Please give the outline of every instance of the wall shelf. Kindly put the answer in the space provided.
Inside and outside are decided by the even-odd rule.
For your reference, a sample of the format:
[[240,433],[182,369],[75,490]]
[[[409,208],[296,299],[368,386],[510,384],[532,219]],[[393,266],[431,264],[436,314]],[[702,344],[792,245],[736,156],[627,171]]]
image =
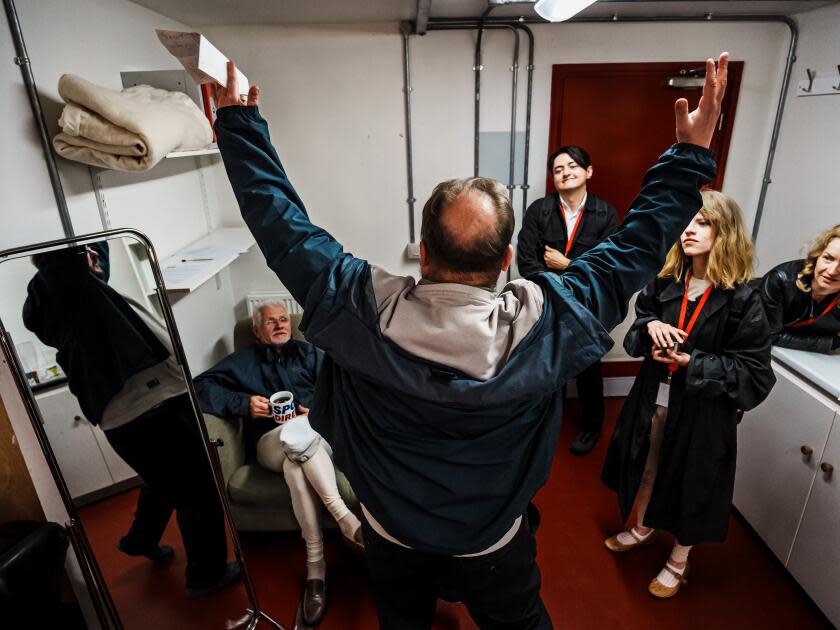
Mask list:
[[216,143],[214,143],[202,149],[179,151],[174,151],[169,153],[165,156],[167,159],[172,158],[193,157],[207,155],[218,155],[220,152]]
[[162,260],[160,265],[167,291],[171,295],[185,295],[195,290],[237,259],[240,255],[246,253],[255,242],[248,228],[219,228]]

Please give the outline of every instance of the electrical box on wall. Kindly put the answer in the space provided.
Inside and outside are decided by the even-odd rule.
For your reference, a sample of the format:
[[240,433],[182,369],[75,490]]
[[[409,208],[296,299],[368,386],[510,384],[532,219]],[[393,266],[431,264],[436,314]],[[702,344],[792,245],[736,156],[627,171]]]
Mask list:
[[164,90],[182,92],[187,94],[203,112],[204,108],[200,86],[189,76],[185,70],[157,70],[155,71],[130,71],[120,72],[123,88],[127,88],[139,85],[147,85]]
[[420,256],[419,243],[409,242],[406,247],[405,252],[406,258],[410,260],[419,260]]

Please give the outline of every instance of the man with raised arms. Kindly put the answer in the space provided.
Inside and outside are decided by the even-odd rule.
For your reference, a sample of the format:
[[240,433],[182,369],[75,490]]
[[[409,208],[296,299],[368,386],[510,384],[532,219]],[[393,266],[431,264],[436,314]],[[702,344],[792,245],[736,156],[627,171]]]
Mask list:
[[232,63],[225,88],[216,89],[218,145],[243,216],[273,271],[306,311],[301,326],[308,340],[326,353],[313,404],[312,424],[334,446],[336,464],[345,472],[363,506],[366,557],[382,629],[431,628],[437,598],[463,602],[481,628],[551,628],[551,621],[541,599],[535,542],[526,513],[527,505],[548,478],[558,436],[564,383],[607,352],[612,344],[608,331],[624,319],[630,297],[659,272],[669,248],[701,206],[700,187],[714,178],[716,166],[709,148],[725,90],[728,56],[725,52],[717,64],[707,59],[704,92],[697,109],[689,113],[685,98],[675,102],[677,141],[647,173],[640,192],[621,226],[609,239],[572,261],[562,276],[546,273],[511,282],[496,293],[496,281],[512,260],[513,209],[502,184],[478,177],[443,182],[435,188],[422,213],[420,279],[396,276],[346,252],[333,237],[310,220],[269,139],[267,122],[259,115],[257,87],[240,100]]

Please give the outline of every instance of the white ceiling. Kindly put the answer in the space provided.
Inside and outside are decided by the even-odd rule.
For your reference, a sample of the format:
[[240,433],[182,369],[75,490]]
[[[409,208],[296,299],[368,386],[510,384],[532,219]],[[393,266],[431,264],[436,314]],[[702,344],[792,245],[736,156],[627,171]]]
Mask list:
[[[137,4],[194,27],[254,24],[342,24],[415,20],[419,0],[131,0]],[[737,14],[790,15],[840,1],[836,0],[735,0],[728,1],[680,0],[600,0],[581,13],[579,17],[640,16],[663,16],[670,15],[695,16],[709,13],[720,16]],[[487,8],[487,0],[431,0],[430,17],[477,17]],[[537,17],[529,2],[495,8],[492,13],[493,17],[516,16]]]

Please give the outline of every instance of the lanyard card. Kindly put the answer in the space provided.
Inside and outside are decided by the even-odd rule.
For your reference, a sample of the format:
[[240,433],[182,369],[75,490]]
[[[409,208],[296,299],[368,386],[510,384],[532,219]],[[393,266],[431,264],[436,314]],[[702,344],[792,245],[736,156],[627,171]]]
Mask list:
[[656,405],[661,407],[668,408],[670,388],[670,378],[668,381],[660,382],[658,388],[656,400]]

